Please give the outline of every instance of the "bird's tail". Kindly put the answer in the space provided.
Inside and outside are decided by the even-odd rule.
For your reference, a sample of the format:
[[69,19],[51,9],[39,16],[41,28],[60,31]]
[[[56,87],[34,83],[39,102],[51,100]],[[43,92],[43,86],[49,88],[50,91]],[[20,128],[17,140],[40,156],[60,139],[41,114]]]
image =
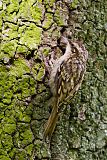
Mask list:
[[50,140],[55,129],[57,120],[58,120],[58,114],[59,116],[58,112],[58,108],[57,103],[53,102],[55,103],[53,106],[52,111],[46,124],[44,134],[44,139],[48,138],[47,137],[47,135]]

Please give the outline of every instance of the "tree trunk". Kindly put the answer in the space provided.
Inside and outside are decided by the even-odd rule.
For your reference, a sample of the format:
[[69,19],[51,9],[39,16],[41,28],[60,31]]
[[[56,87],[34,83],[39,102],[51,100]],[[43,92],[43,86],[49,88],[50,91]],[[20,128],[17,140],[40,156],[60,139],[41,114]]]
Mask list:
[[[64,160],[107,160],[107,0],[101,0],[92,1],[88,0],[72,0],[74,1],[66,0],[58,1],[52,0],[48,1],[34,0],[8,0],[0,2],[0,63],[0,122],[1,120],[0,129],[0,160],[37,160],[41,159]],[[56,128],[51,140],[44,142],[43,138],[44,128],[50,114],[51,110],[50,106],[51,102],[51,96],[50,89],[48,85],[48,75],[44,78],[43,78],[46,69],[44,64],[43,57],[51,55],[54,51],[58,57],[61,53],[58,44],[58,40],[63,32],[70,35],[69,36],[73,40],[82,40],[86,47],[89,53],[89,57],[87,65],[87,70],[81,87],[79,91],[71,101],[70,104],[64,105],[58,120]]]

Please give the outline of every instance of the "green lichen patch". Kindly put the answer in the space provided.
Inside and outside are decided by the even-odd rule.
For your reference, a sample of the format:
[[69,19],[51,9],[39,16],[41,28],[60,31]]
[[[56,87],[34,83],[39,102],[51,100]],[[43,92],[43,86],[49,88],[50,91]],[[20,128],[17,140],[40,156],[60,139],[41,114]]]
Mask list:
[[12,139],[11,135],[9,135],[4,132],[3,131],[0,137],[0,140],[2,143],[4,150],[7,151],[11,150],[11,149],[13,146]]
[[16,117],[20,120],[18,121],[22,121],[28,123],[29,123],[31,119],[30,116],[26,115],[26,112],[24,113],[20,111],[19,110],[16,114]]
[[30,96],[36,93],[35,87],[36,83],[34,78],[29,77],[29,87],[28,87],[30,91],[29,92],[29,96]]
[[28,154],[32,156],[33,146],[33,144],[31,144],[26,147],[25,148],[25,149],[27,153]]
[[20,3],[19,11],[17,17],[20,17],[24,19],[30,19],[30,20],[35,22],[40,25],[41,25],[41,20],[43,19],[44,9],[43,5],[42,5],[41,1],[36,1],[36,2],[33,0],[31,1],[22,1],[21,5]]
[[42,29],[31,23],[22,34],[20,40],[20,44],[28,46],[30,49],[34,49],[37,48],[40,43],[41,39]]
[[19,88],[17,88],[21,93],[22,98],[24,98],[30,96],[30,89],[27,89],[30,87],[29,82],[29,77],[26,77],[26,76],[21,79],[23,80],[18,80],[17,84],[18,83],[17,87]]
[[12,22],[16,24],[17,24],[17,21],[18,17],[16,12],[14,12],[11,14],[9,13],[8,15],[6,11],[6,14],[4,10],[4,18],[3,16],[4,21],[7,21]]
[[60,8],[60,6],[57,6],[57,9],[54,16],[54,20],[57,24],[59,26],[66,26],[67,25],[68,13],[67,9],[65,8]]
[[0,155],[0,159],[3,160],[11,160],[8,155],[8,158],[6,154],[6,156],[4,155]]
[[[28,24],[20,26],[18,30],[18,33],[19,37],[23,37],[22,36],[26,30],[28,25],[30,24],[28,22]],[[20,23],[20,22],[19,21],[19,23]]]
[[18,128],[19,132],[17,132],[14,136],[14,141],[15,145],[21,148],[23,148],[27,146],[32,143],[33,139],[33,135],[30,129],[29,130],[29,126],[24,123],[20,123],[20,125],[18,122]]
[[[3,146],[0,138],[0,157],[2,155],[6,155],[7,154],[6,150],[3,150]],[[1,134],[0,133],[0,135],[1,135]]]
[[30,123],[31,119],[31,117],[30,117],[32,113],[32,107],[31,109],[32,106],[27,109],[26,108],[26,103],[22,104],[22,102],[20,105],[20,103],[16,101],[15,106],[15,107],[11,108],[15,111],[14,112],[12,115],[14,115],[13,120],[15,118],[16,119],[20,122],[24,122],[22,123],[20,123],[20,128],[19,126],[21,132],[21,128],[23,128],[23,131],[26,127],[26,123],[28,128],[29,125],[27,124]]
[[10,2],[10,0],[3,0],[3,3],[4,5],[8,5]]
[[19,58],[18,60],[14,61],[14,65],[12,66],[11,67],[9,72],[11,76],[12,75],[17,77],[21,77],[22,75],[30,72],[29,68],[27,64],[26,60]]
[[72,9],[77,8],[78,2],[80,1],[76,0],[72,0],[74,1],[70,4],[70,8]]
[[23,149],[17,149],[15,153],[14,159],[19,160],[24,160],[28,159],[28,157],[26,151]]
[[68,152],[70,159],[71,160],[77,160],[78,156],[78,154],[76,150],[77,149],[70,149],[69,154]]
[[18,35],[17,28],[18,30],[18,26],[14,24],[10,23],[12,24],[8,23],[5,23],[4,27],[2,31],[2,38],[4,41],[8,41],[13,39],[17,39]]
[[33,132],[32,134],[31,130],[27,129],[26,131],[20,134],[20,135],[22,138],[23,139],[21,143],[23,144],[21,145],[26,145],[32,142],[33,138]]
[[23,54],[24,52],[24,55],[27,55],[29,52],[27,47],[23,45],[18,45],[17,49],[17,53],[19,53]]
[[[0,30],[2,30],[2,19],[4,15],[4,12],[2,11],[0,11]],[[1,35],[1,31],[0,33]],[[0,38],[1,40],[1,36]]]
[[19,8],[19,1],[17,0],[13,1],[15,0],[10,0],[10,4],[7,6],[6,10],[8,15],[13,12],[17,12]]
[[26,0],[22,1],[19,7],[18,17],[21,17],[25,19],[29,19],[35,21],[35,22],[40,24],[40,20],[41,22],[43,7],[42,9],[43,5],[42,7],[41,2],[37,1],[36,3],[34,0],[30,1],[24,1]]
[[15,93],[14,96],[16,98],[21,99],[19,100],[24,99],[31,96],[33,94],[35,94],[35,84],[34,79],[33,79],[30,77],[25,75],[21,77],[23,78],[22,79],[18,78],[20,79],[16,81],[12,88],[14,93]]
[[12,41],[2,42],[1,45],[1,51],[6,54],[2,54],[2,57],[0,57],[1,58],[2,58],[6,59],[4,58],[9,57],[10,58],[14,56],[16,50],[17,44],[17,40],[10,40]]
[[25,112],[28,116],[29,114],[29,117],[31,117],[33,110],[33,104],[31,103],[30,102],[29,107],[26,108]]
[[5,133],[6,133],[10,134],[14,132],[16,128],[16,125],[14,124],[4,124],[4,129],[3,129]]
[[53,21],[53,17],[50,13],[46,13],[45,15],[45,19],[43,23],[43,28],[47,29],[52,25]]
[[32,8],[31,6],[31,14],[32,18],[37,24],[41,24],[41,20],[43,19],[44,12],[44,8],[42,4],[40,3],[36,3],[35,6],[34,4]]
[[36,77],[36,80],[41,80],[44,74],[44,68],[42,66]]
[[6,67],[1,67],[0,76],[0,97],[3,103],[10,104],[11,102],[11,98],[13,97],[13,93],[11,89],[10,91],[10,89],[12,86],[13,85],[11,81],[9,81],[8,72],[5,68]]
[[[0,103],[0,107],[2,111],[0,113],[0,119],[3,119],[4,118],[4,114],[5,106],[3,103]],[[1,125],[0,123],[0,135],[2,131]]]
[[11,90],[9,91],[8,89],[5,93],[4,91],[3,98],[2,102],[8,104],[12,103],[11,102],[11,98],[13,97],[13,94]]
[[23,0],[20,5],[19,8],[18,17],[20,17],[26,19],[30,18],[31,15],[30,6],[31,5],[28,0],[26,1],[27,0]]
[[33,65],[32,69],[32,73],[35,80],[40,81],[41,81],[45,71],[44,70],[44,64],[40,63],[37,63]]
[[17,148],[14,147],[14,149],[13,147],[9,153],[9,157],[12,159],[17,151]]
[[55,1],[56,0],[49,0],[51,1],[47,0],[44,0],[44,3],[47,8],[47,6],[52,7],[54,5]]
[[50,47],[44,47],[42,53],[45,55],[43,56],[48,56],[50,52]]
[[0,2],[0,10],[2,10],[3,6],[3,4],[1,0]]
[[[4,133],[11,134],[16,130],[16,121],[13,115],[13,114],[12,110],[9,111],[10,110],[7,110],[5,111],[5,115],[2,120],[1,123],[1,129]],[[9,113],[10,111],[11,112],[11,114],[9,117]],[[8,111],[7,113],[6,111],[7,111]],[[7,116],[7,117],[6,118],[6,116]]]

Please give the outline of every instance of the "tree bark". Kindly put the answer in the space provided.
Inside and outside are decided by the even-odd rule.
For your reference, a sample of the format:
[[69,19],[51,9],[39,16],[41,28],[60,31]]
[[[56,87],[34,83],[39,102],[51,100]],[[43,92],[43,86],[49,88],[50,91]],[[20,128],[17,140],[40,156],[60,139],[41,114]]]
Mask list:
[[[6,0],[0,2],[0,72],[0,148],[0,160],[37,160],[41,159],[64,160],[99,160],[97,159],[106,160],[107,158],[107,0],[101,0],[91,1],[89,0],[72,0],[74,1],[66,0],[58,1],[52,0],[48,1],[34,0],[25,1],[27,0]],[[81,87],[79,91],[71,101],[70,104],[64,105],[61,113],[59,117],[55,131],[52,137],[51,141],[43,142],[43,136],[44,128],[51,111],[50,105],[51,103],[51,96],[50,89],[48,85],[48,76],[43,81],[43,77],[45,73],[45,68],[44,61],[42,61],[42,57],[48,56],[55,52],[56,56],[60,56],[61,52],[58,46],[58,40],[63,32],[66,32],[72,40],[82,40],[86,47],[89,53],[89,57],[87,65],[87,70]]]

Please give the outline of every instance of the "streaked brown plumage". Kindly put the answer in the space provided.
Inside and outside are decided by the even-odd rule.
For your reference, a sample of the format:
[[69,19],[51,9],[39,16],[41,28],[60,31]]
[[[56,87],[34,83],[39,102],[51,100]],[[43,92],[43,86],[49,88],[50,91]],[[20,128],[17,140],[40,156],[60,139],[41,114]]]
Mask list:
[[59,59],[55,61],[52,69],[50,75],[49,83],[53,96],[52,107],[52,111],[50,116],[45,127],[44,136],[46,139],[47,135],[50,139],[52,135],[56,126],[56,123],[58,118],[59,110],[58,106],[64,101],[67,101],[68,99],[73,97],[74,95],[78,90],[81,85],[81,83],[83,79],[86,68],[86,62],[88,58],[88,53],[84,46],[81,42],[78,41],[74,42],[70,41],[66,38],[65,37],[61,37],[61,41],[60,39],[61,44],[66,46],[66,49],[64,55],[59,58]]

